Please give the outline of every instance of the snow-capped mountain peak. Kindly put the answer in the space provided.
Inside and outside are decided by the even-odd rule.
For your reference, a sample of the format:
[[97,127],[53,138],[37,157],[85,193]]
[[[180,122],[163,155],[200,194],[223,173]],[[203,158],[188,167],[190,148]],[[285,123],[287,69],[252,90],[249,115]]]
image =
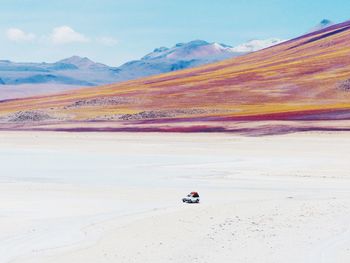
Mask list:
[[211,58],[214,56],[227,56],[225,55],[232,56],[233,51],[232,51],[230,46],[224,45],[217,43],[211,43],[201,40],[195,40],[187,43],[179,43],[171,48],[167,48],[163,47],[155,49],[153,52],[148,54],[141,59],[144,60],[161,59],[182,60],[205,59]]
[[237,46],[232,48],[233,51],[236,52],[246,53],[258,51],[264,49],[281,43],[285,41],[278,38],[269,38],[271,39],[259,40],[252,40],[243,44]]

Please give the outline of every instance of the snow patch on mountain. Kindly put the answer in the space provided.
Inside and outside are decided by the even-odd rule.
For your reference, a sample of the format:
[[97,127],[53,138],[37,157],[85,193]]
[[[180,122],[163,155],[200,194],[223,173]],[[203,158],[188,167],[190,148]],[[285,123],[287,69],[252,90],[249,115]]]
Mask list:
[[232,48],[232,51],[235,52],[247,53],[254,52],[273,46],[281,43],[285,41],[278,38],[269,38],[271,39],[259,40],[252,40],[248,42],[237,46]]

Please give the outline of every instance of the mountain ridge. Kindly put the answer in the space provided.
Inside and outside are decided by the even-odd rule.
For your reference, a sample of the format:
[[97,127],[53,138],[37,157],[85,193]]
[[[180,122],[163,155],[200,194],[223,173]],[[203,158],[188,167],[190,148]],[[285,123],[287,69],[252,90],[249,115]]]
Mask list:
[[147,54],[138,60],[130,61],[118,67],[111,67],[101,63],[95,62],[86,57],[73,56],[51,63],[14,62],[7,60],[0,60],[0,77],[3,81],[2,85],[18,85],[38,83],[44,83],[80,86],[95,86],[120,82],[163,73],[194,67],[222,60],[247,53],[234,51],[232,47],[227,45],[215,43],[211,43],[201,40],[196,40],[186,43],[178,43],[171,48],[163,47],[157,48],[152,52]]

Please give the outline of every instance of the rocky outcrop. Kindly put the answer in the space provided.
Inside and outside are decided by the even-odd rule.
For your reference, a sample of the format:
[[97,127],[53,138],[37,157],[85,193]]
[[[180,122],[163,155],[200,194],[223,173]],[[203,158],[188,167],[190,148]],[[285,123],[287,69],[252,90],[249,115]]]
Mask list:
[[53,117],[48,114],[44,112],[38,111],[21,111],[17,112],[8,116],[7,119],[10,122],[37,122],[50,120],[54,119]]
[[132,114],[126,114],[119,117],[119,119],[124,120],[138,120],[151,119],[172,118],[184,116],[189,115],[200,115],[204,114],[213,113],[213,111],[198,109],[185,109],[181,110],[174,110],[154,111],[143,111],[138,113]]
[[350,79],[347,79],[347,80],[340,82],[337,84],[337,89],[348,92],[350,92]]
[[134,114],[127,114],[123,115],[118,119],[125,120],[138,120],[149,119],[153,119],[166,118],[173,117],[169,112],[163,111],[145,111]]
[[127,104],[132,102],[133,100],[129,98],[121,97],[100,97],[98,98],[82,100],[77,101],[65,107],[68,108],[76,108],[94,106],[103,106],[114,105]]

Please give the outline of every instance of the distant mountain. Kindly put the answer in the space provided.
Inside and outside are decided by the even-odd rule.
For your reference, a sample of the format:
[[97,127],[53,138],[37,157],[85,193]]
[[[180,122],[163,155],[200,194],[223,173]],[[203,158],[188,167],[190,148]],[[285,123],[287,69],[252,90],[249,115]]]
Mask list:
[[0,60],[0,84],[11,85],[34,84],[55,84],[81,86],[94,86],[113,82],[115,78],[113,68],[107,66],[99,63],[96,63],[86,58],[82,58],[76,56],[53,63],[18,63],[5,60]]
[[247,52],[237,52],[233,50],[231,46],[217,43],[211,43],[201,40],[197,40],[186,43],[177,43],[173,48],[161,47],[156,49],[139,60],[128,62],[116,69],[118,73],[117,78],[118,81],[129,80],[147,76],[170,72],[188,68],[192,68],[198,66],[215,62],[245,54]]
[[[74,56],[52,63],[18,63],[5,60],[0,60],[0,85],[26,85],[26,89],[35,89],[35,84],[50,84],[48,87],[55,85],[64,85],[65,90],[70,84],[74,89],[78,86],[94,86],[115,83],[184,69],[191,68],[223,60],[259,50],[281,42],[279,39],[270,39],[266,40],[254,40],[236,47],[232,47],[224,44],[216,43],[211,43],[201,40],[197,40],[186,43],[179,43],[170,48],[164,47],[157,48],[152,52],[137,60],[128,62],[119,67],[110,67],[101,63],[97,63],[85,57]],[[9,94],[0,94],[0,100],[4,95],[7,99]],[[32,94],[37,94],[34,90]]]
[[266,48],[283,42],[282,40],[274,38],[275,39],[261,40],[254,40],[236,47],[218,43],[211,43],[201,40],[196,40],[186,43],[179,43],[171,48],[163,47],[157,48],[152,52],[146,55],[139,60],[129,62],[115,69],[118,74],[116,77],[117,82],[128,80],[175,71],[183,69],[190,68],[212,63],[239,56]]
[[321,22],[309,30],[309,33],[315,32],[320,30],[324,29],[333,25],[335,25],[335,23],[330,20],[326,19],[323,19]]
[[93,69],[91,70],[100,69],[109,69],[109,66],[99,63],[97,63],[93,61],[86,57],[83,58],[78,56],[73,56],[69,58],[67,58],[57,62],[56,64],[65,65],[74,65],[76,68],[81,69]]

